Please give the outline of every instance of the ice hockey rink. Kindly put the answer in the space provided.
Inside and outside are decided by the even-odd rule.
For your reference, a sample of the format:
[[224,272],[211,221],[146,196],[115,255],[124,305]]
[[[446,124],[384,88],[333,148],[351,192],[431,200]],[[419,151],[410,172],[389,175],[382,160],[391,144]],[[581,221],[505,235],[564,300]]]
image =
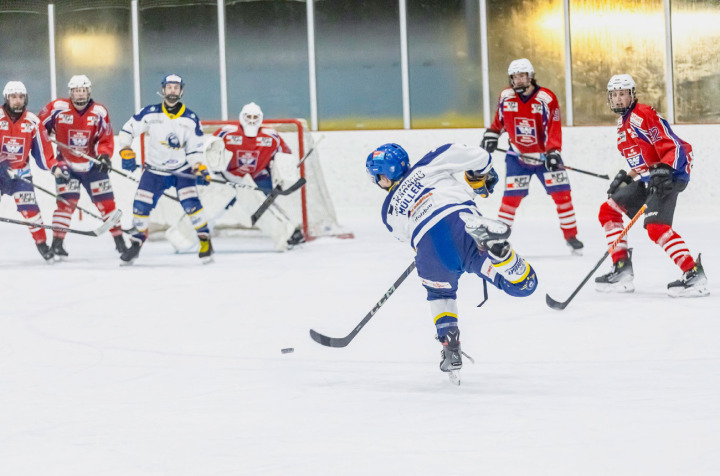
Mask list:
[[[526,211],[519,212],[511,242],[537,269],[540,288],[527,299],[511,298],[494,289],[481,309],[482,281],[467,274],[460,282],[459,311],[463,348],[477,363],[465,362],[459,388],[438,370],[440,350],[422,286],[413,272],[347,348],[324,348],[309,338],[310,328],[331,336],[345,336],[366,314],[414,258],[411,249],[393,239],[378,219],[383,192],[363,188],[361,204],[339,201],[338,219],[355,234],[355,239],[320,238],[286,253],[274,253],[262,238],[215,238],[215,263],[203,266],[194,254],[175,254],[167,242],[149,242],[134,266],[121,268],[109,234],[98,238],[70,235],[66,241],[71,260],[50,266],[42,262],[25,228],[1,223],[0,269],[2,297],[0,316],[0,475],[194,476],[199,475],[611,475],[720,475],[720,311],[720,253],[717,246],[720,222],[717,214],[693,215],[689,199],[680,206],[674,225],[696,255],[700,250],[713,294],[706,298],[674,300],[665,295],[666,284],[681,273],[637,224],[630,232],[637,292],[629,295],[598,294],[590,282],[562,313],[546,307],[545,293],[563,301],[604,254],[604,236],[590,206],[578,205],[580,237],[586,244],[584,257],[571,257],[563,242],[550,200],[536,190]],[[3,196],[3,216],[16,216]],[[487,215],[495,216],[497,202],[488,202]],[[573,177],[577,188],[595,182]],[[348,175],[363,177],[362,165]],[[92,228],[90,220],[76,226]]]

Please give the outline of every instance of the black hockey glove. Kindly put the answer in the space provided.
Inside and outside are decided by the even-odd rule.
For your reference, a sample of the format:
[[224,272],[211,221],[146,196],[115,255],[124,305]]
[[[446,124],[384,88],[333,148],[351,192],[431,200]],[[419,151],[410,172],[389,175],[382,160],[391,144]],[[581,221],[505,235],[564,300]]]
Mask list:
[[549,171],[554,172],[559,171],[564,169],[560,153],[556,151],[553,151],[546,154],[545,159],[545,168]]
[[64,162],[58,161],[56,165],[52,166],[50,171],[55,177],[56,183],[63,184],[67,183],[70,179],[70,174],[68,165]]
[[99,172],[106,173],[110,171],[111,167],[111,163],[110,158],[108,154],[99,154],[96,159],[100,163],[95,163],[94,166]]
[[607,191],[608,197],[609,199],[622,185],[627,185],[633,182],[633,178],[629,176],[625,170],[620,170],[616,175],[610,185]]
[[481,142],[480,146],[484,149],[489,153],[492,153],[496,151],[500,134],[489,130],[487,130],[484,134],[483,138]]
[[662,195],[671,190],[673,182],[673,169],[664,165],[660,165],[650,170],[649,191],[650,194]]

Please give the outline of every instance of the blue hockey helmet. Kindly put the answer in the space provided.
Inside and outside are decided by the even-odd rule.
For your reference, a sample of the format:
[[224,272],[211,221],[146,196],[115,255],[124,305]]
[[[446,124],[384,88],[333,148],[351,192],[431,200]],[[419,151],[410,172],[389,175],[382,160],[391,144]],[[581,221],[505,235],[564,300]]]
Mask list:
[[163,90],[167,84],[174,83],[180,84],[182,90],[183,89],[185,84],[184,81],[181,76],[180,76],[176,74],[167,74],[163,79],[161,83]]
[[407,153],[400,145],[393,143],[389,143],[380,146],[368,155],[366,162],[366,167],[367,171],[374,183],[378,183],[379,175],[384,175],[393,182],[402,177],[409,169],[409,158]]

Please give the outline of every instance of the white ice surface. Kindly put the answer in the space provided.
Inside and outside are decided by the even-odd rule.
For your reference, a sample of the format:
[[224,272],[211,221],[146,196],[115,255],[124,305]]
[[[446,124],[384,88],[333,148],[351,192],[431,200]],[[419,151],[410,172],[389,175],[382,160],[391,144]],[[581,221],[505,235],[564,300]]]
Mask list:
[[[631,231],[637,291],[632,295],[599,295],[589,283],[563,313],[545,306],[545,293],[565,299],[603,254],[604,236],[594,218],[580,220],[585,257],[570,257],[555,219],[519,215],[513,237],[514,247],[536,267],[540,282],[538,292],[526,299],[510,298],[491,288],[489,303],[477,310],[482,294],[481,280],[467,275],[460,281],[459,308],[463,347],[478,363],[464,365],[461,387],[453,387],[438,369],[439,348],[423,290],[414,272],[346,349],[324,348],[308,338],[310,327],[332,336],[344,336],[358,323],[410,262],[413,253],[384,230],[376,213],[344,214],[341,222],[355,232],[355,240],[321,239],[285,254],[270,253],[268,242],[225,238],[216,240],[216,263],[204,267],[193,254],[175,255],[167,242],[148,242],[135,266],[121,269],[109,235],[95,239],[71,235],[66,242],[72,261],[51,266],[43,264],[25,228],[0,223],[0,475],[136,476],[297,475],[718,475],[720,471],[720,258],[717,243],[720,221],[676,220],[675,227],[685,238],[694,254],[701,250],[713,294],[704,299],[672,300],[664,287],[681,273],[638,226]],[[295,353],[280,354],[285,347],[295,347]],[[91,228],[92,219],[76,225]]]

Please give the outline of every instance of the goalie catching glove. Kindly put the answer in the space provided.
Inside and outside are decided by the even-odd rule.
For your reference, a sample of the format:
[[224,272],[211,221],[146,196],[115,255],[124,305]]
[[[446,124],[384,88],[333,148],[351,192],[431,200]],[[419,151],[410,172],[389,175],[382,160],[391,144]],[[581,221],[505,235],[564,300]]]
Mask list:
[[129,147],[125,147],[120,150],[119,154],[122,159],[122,169],[132,172],[137,168],[136,160],[136,153]]
[[499,180],[498,174],[492,168],[487,174],[481,174],[475,171],[465,171],[465,180],[470,185],[474,192],[484,198],[487,198],[493,191],[495,186]]
[[192,172],[196,177],[196,185],[207,185],[210,183],[211,179],[207,166],[203,164],[197,163],[192,166]]

